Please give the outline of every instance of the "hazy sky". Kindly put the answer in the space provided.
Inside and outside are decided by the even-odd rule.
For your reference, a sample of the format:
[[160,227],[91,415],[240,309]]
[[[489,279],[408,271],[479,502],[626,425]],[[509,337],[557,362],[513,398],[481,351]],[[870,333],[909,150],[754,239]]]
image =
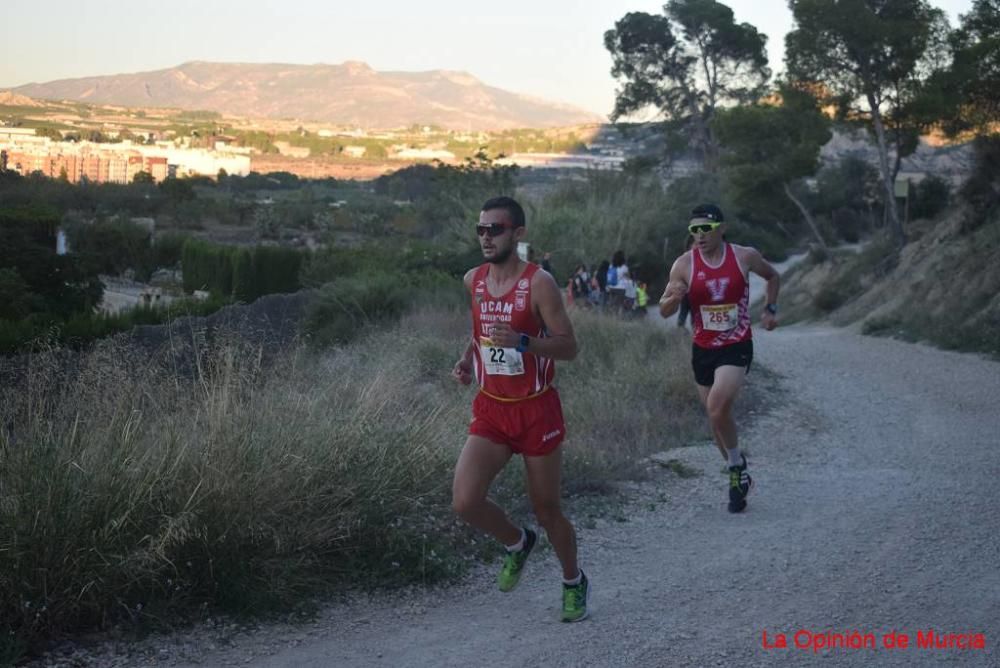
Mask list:
[[[613,108],[615,83],[610,74],[611,60],[603,45],[603,33],[628,11],[660,12],[663,3],[645,0],[512,0],[494,4],[454,0],[349,0],[163,0],[155,2],[147,0],[4,0],[0,12],[0,88],[64,78],[164,69],[191,60],[238,62],[336,63],[362,59],[378,70],[463,69],[490,85],[576,105],[606,115]],[[730,0],[738,21],[750,22],[769,37],[768,49],[772,70],[782,70],[783,36],[792,24],[786,0]],[[969,10],[972,0],[931,0],[946,11],[955,26],[958,14]]]

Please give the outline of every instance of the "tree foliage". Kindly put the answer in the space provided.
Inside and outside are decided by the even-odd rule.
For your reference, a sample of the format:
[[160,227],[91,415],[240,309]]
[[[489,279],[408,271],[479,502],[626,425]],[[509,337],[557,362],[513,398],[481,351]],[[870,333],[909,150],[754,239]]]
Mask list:
[[100,301],[103,289],[94,271],[72,256],[56,254],[56,234],[58,218],[52,210],[40,208],[0,209],[0,269],[12,270],[6,277],[7,290],[23,283],[31,291],[28,297],[33,312],[50,314],[60,318],[91,309]]
[[[916,131],[921,121],[912,106],[933,70],[936,60],[942,58],[942,47],[947,28],[943,12],[923,0],[789,0],[796,28],[786,35],[786,63],[790,77],[796,80],[819,83],[828,91],[827,99],[837,105],[842,117],[862,120],[869,124],[876,137],[884,193],[893,233],[898,246],[905,242],[905,236],[895,203],[894,175],[898,168],[898,157],[915,145]],[[889,143],[894,143],[897,159],[896,168],[890,166]]]
[[985,134],[996,133],[996,124],[1000,123],[1000,34],[1000,0],[974,0],[971,12],[961,16],[961,24],[949,37],[952,60],[949,69],[936,73],[928,92],[926,104],[936,107],[946,106],[945,129],[953,135],[969,131]]
[[781,89],[781,106],[765,105],[742,106],[720,111],[711,125],[724,150],[722,158],[726,180],[732,189],[732,195],[741,206],[777,221],[795,217],[800,212],[820,245],[826,246],[806,206],[793,194],[792,186],[797,180],[813,175],[819,167],[820,148],[831,138],[829,119],[819,110],[815,99],[809,92],[786,86]]
[[456,166],[438,162],[434,166],[414,165],[380,177],[374,183],[375,194],[412,202],[420,222],[422,236],[431,237],[442,234],[461,239],[468,239],[468,225],[478,218],[479,208],[485,200],[500,195],[513,195],[519,168],[515,165],[500,165],[483,150]]
[[711,164],[716,146],[709,125],[717,108],[724,105],[749,103],[760,96],[770,75],[765,48],[767,38],[748,23],[736,23],[730,7],[713,0],[670,0],[664,7],[664,16],[638,12],[627,13],[603,38],[613,60],[612,75],[623,82],[617,93],[615,107],[611,115],[613,121],[653,106],[667,119],[670,132],[676,136],[673,144],[689,146],[697,151]]

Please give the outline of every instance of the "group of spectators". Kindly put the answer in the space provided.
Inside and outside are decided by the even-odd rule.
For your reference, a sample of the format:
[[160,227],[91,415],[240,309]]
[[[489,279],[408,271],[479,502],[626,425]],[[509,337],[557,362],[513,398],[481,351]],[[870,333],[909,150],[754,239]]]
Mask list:
[[[647,283],[635,279],[627,264],[624,252],[618,249],[612,256],[611,261],[604,260],[594,269],[584,264],[577,265],[567,284],[567,295],[569,302],[579,307],[602,309],[626,317],[645,317],[648,301]],[[545,260],[542,265],[545,269]]]

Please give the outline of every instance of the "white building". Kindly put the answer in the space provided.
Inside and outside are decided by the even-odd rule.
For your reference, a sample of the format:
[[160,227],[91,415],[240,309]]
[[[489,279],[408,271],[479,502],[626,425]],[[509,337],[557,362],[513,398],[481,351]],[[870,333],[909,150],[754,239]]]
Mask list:
[[393,153],[389,158],[401,160],[434,160],[449,161],[455,159],[455,154],[449,151],[421,148],[422,149],[412,148],[405,148]]

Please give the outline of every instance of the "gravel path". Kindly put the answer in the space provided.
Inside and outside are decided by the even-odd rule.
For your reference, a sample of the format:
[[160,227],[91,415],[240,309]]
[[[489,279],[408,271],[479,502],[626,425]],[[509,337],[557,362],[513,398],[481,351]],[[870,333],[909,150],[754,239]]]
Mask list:
[[[727,514],[722,460],[708,443],[669,452],[704,475],[683,480],[666,468],[632,491],[636,500],[627,522],[604,521],[580,532],[581,560],[594,586],[591,619],[571,626],[558,623],[559,572],[550,549],[535,557],[519,590],[505,596],[494,590],[492,568],[453,588],[334,606],[306,627],[272,626],[230,638],[226,648],[208,651],[204,645],[150,657],[141,665],[368,666],[748,666],[782,665],[869,666],[1000,666],[1000,514],[997,509],[1000,472],[1000,364],[965,355],[829,329],[795,327],[757,334],[757,360],[774,373],[750,373],[753,384],[774,386],[772,411],[759,417],[744,438],[758,486],[744,515]],[[877,649],[795,649],[795,632],[873,634]],[[918,629],[945,633],[983,633],[986,650],[916,649]],[[911,648],[885,650],[882,636],[894,630],[911,635]],[[786,634],[789,649],[763,649],[764,630],[774,644],[779,633]]]

